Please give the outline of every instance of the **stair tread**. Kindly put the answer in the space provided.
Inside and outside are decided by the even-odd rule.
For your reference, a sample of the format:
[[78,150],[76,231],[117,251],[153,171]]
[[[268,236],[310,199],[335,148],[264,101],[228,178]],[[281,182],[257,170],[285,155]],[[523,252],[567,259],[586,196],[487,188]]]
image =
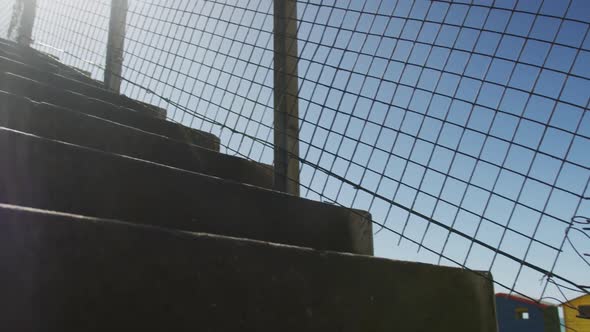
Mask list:
[[428,331],[434,326],[441,331],[495,332],[493,287],[490,281],[480,275],[459,269],[395,261],[371,257],[318,251],[301,248],[205,234],[193,234],[123,223],[2,205],[0,209],[0,271],[12,271],[0,274],[0,307],[14,330],[74,331],[102,331],[112,328],[166,330],[173,326],[175,330],[246,331]]
[[112,104],[101,100],[85,96],[78,93],[63,90],[11,73],[0,72],[0,90],[19,96],[23,96],[38,102],[44,102],[91,115],[160,135],[173,139],[190,143],[213,150],[219,151],[220,139],[212,134],[183,126],[179,124],[144,115],[131,109]]
[[74,144],[163,164],[187,170],[219,177],[270,189],[273,187],[273,172],[270,166],[223,154],[183,142],[176,141],[160,135],[154,134],[82,113],[44,103],[37,103],[20,96],[16,96],[0,91],[0,126],[50,139]]
[[38,82],[50,85],[54,87],[79,93],[84,95],[90,97],[106,101],[110,103],[133,109],[146,115],[159,117],[160,118],[165,118],[165,114],[162,115],[158,114],[158,109],[147,104],[134,100],[122,95],[107,90],[102,87],[59,75],[42,69],[38,69],[31,65],[23,63],[0,56],[0,70],[29,78]]
[[179,229],[228,235],[329,250],[367,254],[372,254],[372,234],[370,218],[347,209],[248,185],[144,161],[38,137],[0,127],[0,153],[6,160],[0,164],[0,202],[106,218],[120,219],[142,223],[152,224],[171,219],[171,224],[162,226]]
[[29,47],[25,47],[0,39],[0,56],[24,63],[49,72],[55,73],[89,84],[97,86],[103,86],[102,82],[97,81],[86,75],[79,70],[63,64],[53,57]]

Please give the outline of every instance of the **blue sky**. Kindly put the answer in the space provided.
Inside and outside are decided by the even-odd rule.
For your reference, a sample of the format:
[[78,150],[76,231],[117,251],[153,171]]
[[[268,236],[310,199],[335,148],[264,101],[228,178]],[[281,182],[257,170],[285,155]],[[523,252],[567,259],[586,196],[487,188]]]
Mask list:
[[[541,268],[560,274],[580,284],[589,284],[590,269],[563,240],[570,220],[573,215],[590,215],[590,202],[580,198],[590,196],[590,114],[587,109],[590,96],[590,3],[584,0],[473,1],[470,6],[458,1],[315,0],[299,2],[299,65],[301,158],[326,170],[329,174],[306,164],[301,167],[302,194],[310,199],[330,201],[370,211],[374,220],[470,268],[492,271],[497,281],[533,297],[563,297],[552,284],[546,288],[541,274],[472,241],[471,237]],[[209,1],[130,0],[124,77],[183,106],[181,110],[131,83],[123,83],[123,93],[167,108],[172,119],[219,135],[228,152],[272,164],[272,130],[273,101],[272,0]],[[52,53],[101,79],[110,1],[40,0],[40,14],[35,32],[36,47]],[[398,259],[455,265],[385,229],[375,235],[377,255]],[[584,252],[590,252],[590,243],[574,231],[571,240]],[[399,205],[438,221],[438,226],[404,210]],[[449,232],[442,224],[466,234],[467,238]],[[341,182],[340,176],[366,190]],[[197,116],[183,112],[184,108],[196,112]],[[578,293],[565,291],[569,298]],[[235,134],[230,128],[248,135]]]

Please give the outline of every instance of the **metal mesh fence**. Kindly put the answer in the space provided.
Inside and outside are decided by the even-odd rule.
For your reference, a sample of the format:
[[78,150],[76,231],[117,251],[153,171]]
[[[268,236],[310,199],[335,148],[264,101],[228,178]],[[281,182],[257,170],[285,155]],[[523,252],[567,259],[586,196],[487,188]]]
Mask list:
[[[518,292],[537,300],[561,301],[588,293],[590,241],[582,229],[590,212],[590,115],[588,108],[590,93],[590,3],[584,0],[467,0],[463,1],[397,0],[303,0],[297,1],[300,164],[301,193],[304,197],[370,211],[376,226],[376,252],[379,256],[492,271],[498,291]],[[273,160],[273,0],[206,1],[202,0],[129,0],[122,93],[167,109],[169,119],[220,136],[223,152],[271,164]],[[104,75],[110,0],[40,0],[34,34],[34,46],[88,72],[99,81]]]
[[110,18],[110,1],[41,0],[40,0],[37,3],[37,11],[33,33],[34,47],[42,51],[56,56],[64,63],[73,65],[79,69],[90,73],[93,78],[102,81],[104,76],[104,65],[106,53],[109,16]]
[[4,0],[0,2],[0,36],[6,37],[8,36],[8,32],[13,14],[14,0]]

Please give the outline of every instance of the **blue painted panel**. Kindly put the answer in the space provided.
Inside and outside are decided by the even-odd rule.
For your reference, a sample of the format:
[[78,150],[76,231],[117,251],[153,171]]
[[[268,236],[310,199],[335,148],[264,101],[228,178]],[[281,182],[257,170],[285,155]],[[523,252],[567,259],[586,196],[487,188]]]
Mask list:
[[[504,297],[496,297],[497,319],[498,320],[499,332],[544,332],[544,315],[542,309],[535,305]],[[520,309],[524,309],[528,310],[528,319],[517,319],[517,311]]]

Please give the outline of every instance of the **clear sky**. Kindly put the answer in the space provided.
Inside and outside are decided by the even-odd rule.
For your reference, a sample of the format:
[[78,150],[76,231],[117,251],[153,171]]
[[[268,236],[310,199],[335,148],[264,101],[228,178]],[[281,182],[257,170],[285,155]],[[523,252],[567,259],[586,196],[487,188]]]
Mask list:
[[[590,114],[587,110],[590,96],[590,3],[586,0],[483,0],[475,1],[383,0],[299,0],[299,63],[301,157],[306,161],[301,170],[302,194],[309,199],[331,201],[372,212],[374,221],[390,228],[374,235],[378,256],[448,265],[456,265],[425,247],[472,269],[491,270],[498,282],[534,298],[545,297],[564,298],[553,285],[547,286],[542,274],[520,264],[520,260],[561,275],[579,284],[590,285],[590,267],[563,241],[573,215],[590,215],[590,188]],[[272,131],[273,101],[272,4],[271,0],[199,1],[130,0],[124,77],[182,106],[176,107],[132,84],[123,83],[123,93],[167,108],[173,120],[220,135],[227,152],[272,164]],[[92,72],[93,77],[102,80],[110,1],[39,0],[40,12],[34,38],[38,48],[56,55],[66,62]],[[579,232],[571,231],[571,241],[583,252],[590,253],[590,242]],[[567,298],[579,295],[575,292],[564,290]],[[5,8],[12,1],[0,0]],[[0,30],[5,26],[0,15]],[[509,257],[490,248],[515,256]],[[230,128],[246,134],[235,134]],[[410,240],[423,244],[423,249]]]

